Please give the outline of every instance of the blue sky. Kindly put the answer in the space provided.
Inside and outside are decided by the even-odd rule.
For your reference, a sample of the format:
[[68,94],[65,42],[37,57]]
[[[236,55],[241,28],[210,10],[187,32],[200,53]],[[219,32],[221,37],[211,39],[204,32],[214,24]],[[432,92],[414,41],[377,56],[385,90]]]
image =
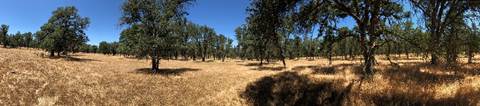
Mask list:
[[118,24],[119,18],[121,14],[120,7],[122,3],[122,0],[2,0],[2,3],[0,3],[0,24],[6,24],[10,26],[10,30],[9,33],[16,33],[17,31],[24,32],[35,32],[39,30],[41,25],[47,22],[51,15],[53,11],[59,7],[64,6],[74,6],[78,9],[81,16],[88,17],[90,18],[91,24],[87,30],[87,34],[90,40],[89,44],[99,44],[97,43],[104,40],[107,41],[114,41],[118,40],[121,28]]
[[244,23],[245,23],[245,19],[247,15],[246,10],[249,4],[250,0],[197,0],[189,9],[189,16],[187,17],[189,20],[198,24],[205,25],[209,26],[215,29],[217,33],[226,35],[233,39],[235,34],[234,29]]
[[[121,16],[121,11],[120,7],[124,0],[2,0],[0,4],[0,24],[6,24],[10,26],[10,34],[16,33],[17,31],[24,32],[35,32],[39,30],[40,26],[47,22],[53,11],[57,8],[63,6],[74,6],[78,9],[81,16],[88,17],[90,18],[91,23],[86,32],[90,39],[89,44],[97,44],[101,41],[118,41],[119,35],[123,27],[119,26],[119,19]],[[187,18],[195,23],[209,26],[215,29],[219,34],[223,34],[233,39],[234,39],[234,29],[238,26],[245,22],[246,13],[246,9],[249,3],[249,0],[198,0],[187,9],[190,14]]]
[[[10,26],[10,34],[16,33],[17,31],[24,32],[35,32],[39,30],[41,25],[47,22],[52,13],[56,8],[64,6],[74,6],[78,9],[80,16],[89,17],[91,23],[86,32],[90,39],[89,44],[97,44],[102,41],[118,41],[119,35],[122,30],[122,26],[119,25],[119,19],[121,16],[121,10],[120,8],[124,0],[2,0],[0,4],[0,24],[6,24]],[[193,22],[202,25],[206,25],[215,29],[218,34],[223,34],[232,39],[235,39],[234,34],[234,29],[244,23],[247,15],[246,10],[249,4],[250,0],[196,0],[188,9],[189,15],[186,17]],[[355,22],[350,18],[340,21],[339,26],[346,26],[352,28]]]

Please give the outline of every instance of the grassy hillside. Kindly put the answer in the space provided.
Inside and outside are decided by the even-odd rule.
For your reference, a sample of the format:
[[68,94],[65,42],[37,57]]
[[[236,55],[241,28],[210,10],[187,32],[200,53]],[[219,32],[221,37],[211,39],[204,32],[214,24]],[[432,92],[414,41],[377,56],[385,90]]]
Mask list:
[[310,105],[317,104],[369,105],[374,104],[380,105],[391,104],[403,105],[428,104],[459,105],[478,105],[480,98],[480,73],[478,64],[465,64],[457,68],[448,69],[440,66],[433,67],[428,65],[422,60],[395,60],[400,67],[390,66],[389,61],[379,60],[376,69],[376,73],[371,79],[361,80],[360,67],[360,61],[336,60],[331,66],[325,65],[329,63],[323,59],[313,61],[305,60],[287,60],[288,67],[283,69],[279,63],[270,64],[263,66],[258,66],[257,62],[236,60],[200,62],[194,61],[162,60],[160,65],[161,71],[157,73],[151,73],[148,68],[150,63],[146,60],[129,59],[119,56],[108,56],[96,54],[77,53],[68,58],[49,58],[43,56],[43,51],[28,49],[8,49],[0,48],[0,105],[14,104],[23,105],[122,105],[130,104],[137,105],[249,105],[286,104],[297,105],[306,104]]

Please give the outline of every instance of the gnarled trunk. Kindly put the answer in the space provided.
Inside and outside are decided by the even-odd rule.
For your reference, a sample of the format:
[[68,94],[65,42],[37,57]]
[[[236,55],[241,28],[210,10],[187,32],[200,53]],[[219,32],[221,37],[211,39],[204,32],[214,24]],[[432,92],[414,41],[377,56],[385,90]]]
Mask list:
[[375,59],[374,54],[375,49],[370,47],[366,47],[366,51],[365,49],[363,53],[364,60],[364,64],[363,71],[364,71],[366,75],[373,75],[373,71],[374,63]]

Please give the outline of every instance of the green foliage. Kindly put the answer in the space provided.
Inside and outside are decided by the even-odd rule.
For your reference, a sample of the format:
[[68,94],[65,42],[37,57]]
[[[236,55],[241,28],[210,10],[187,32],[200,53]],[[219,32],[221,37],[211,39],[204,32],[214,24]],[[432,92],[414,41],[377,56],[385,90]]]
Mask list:
[[88,27],[89,23],[89,18],[82,17],[78,14],[78,10],[74,7],[70,6],[67,7],[60,7],[53,12],[53,16],[49,19],[47,23],[42,26],[40,31],[37,33],[37,37],[40,47],[50,52],[50,56],[53,56],[54,52],[60,53],[61,52],[65,54],[68,52],[76,51],[80,46],[88,41],[87,35],[86,37],[84,30]]
[[5,48],[8,44],[8,38],[6,37],[8,37],[7,33],[8,35],[9,26],[4,24],[3,23],[0,27],[0,41],[4,46]]
[[138,25],[133,25],[133,26],[129,28],[122,31],[120,35],[119,43],[119,52],[123,54],[132,55],[146,56],[147,54],[140,51],[143,51],[142,45],[140,45],[141,40],[138,39],[141,37],[138,37],[140,33],[141,30],[140,30]]
[[[203,26],[190,22],[182,22],[171,25],[172,31],[167,37],[161,38],[169,40],[165,41],[162,47],[159,51],[162,53],[159,57],[170,59],[174,58],[176,59],[181,56],[185,59],[193,59],[195,60],[200,58],[204,61],[212,56],[215,59],[220,59],[224,60],[224,58],[229,57],[234,57],[232,44],[233,40],[228,38],[223,35],[217,35],[215,31],[211,28],[207,26]],[[146,57],[150,55],[147,49],[151,45],[148,45],[141,41],[148,40],[144,38],[146,37],[141,37],[142,31],[141,27],[137,25],[133,25],[123,31],[122,31],[119,42],[118,52],[130,56],[136,56],[137,58],[141,58]]]
[[471,28],[471,30],[466,29],[466,36],[464,41],[466,41],[464,47],[465,54],[467,55],[468,59],[468,63],[473,63],[473,60],[474,54],[479,52],[480,46],[480,38],[477,26],[475,23],[472,23]]
[[[386,35],[384,29],[390,24],[383,24],[386,22],[395,22],[410,15],[406,12],[403,12],[403,9],[399,2],[386,0],[384,1],[353,1],[331,0],[320,0],[316,1],[312,0],[311,2],[306,2],[298,7],[299,9],[297,22],[300,29],[306,30],[306,32],[318,26],[319,28],[319,35],[324,37],[324,41],[331,42],[338,41],[337,38],[342,39],[348,36],[352,36],[357,38],[360,45],[358,45],[362,51],[364,62],[364,69],[365,74],[370,75],[373,73],[373,67],[375,59],[375,52],[380,46],[376,44]],[[337,28],[336,24],[339,20],[347,17],[350,17],[356,22],[357,26],[354,30],[357,34],[348,34],[344,35],[340,34],[335,34],[341,36],[334,37],[335,33],[342,33]],[[328,52],[333,51],[331,49],[332,43],[326,43]],[[329,53],[329,57],[331,57],[331,53]]]
[[123,15],[121,19],[122,24],[126,24],[132,26],[138,25],[140,31],[136,34],[131,34],[131,36],[138,35],[136,36],[138,39],[136,49],[136,55],[142,57],[149,56],[152,60],[152,70],[155,71],[159,70],[158,66],[159,62],[160,56],[165,55],[160,51],[164,50],[168,50],[170,46],[168,42],[174,40],[173,34],[175,34],[175,26],[184,21],[186,13],[185,9],[187,5],[192,1],[190,0],[128,0],[122,5]]
[[438,64],[442,56],[448,65],[455,65],[460,50],[459,49],[462,44],[459,44],[461,41],[459,33],[464,33],[464,29],[467,25],[465,21],[470,19],[471,20],[476,20],[479,15],[478,14],[480,5],[475,1],[463,0],[434,1],[424,0],[410,0],[414,8],[417,13],[421,14],[422,18],[425,22],[425,25],[424,25],[429,33],[429,44],[428,51],[431,56],[431,64]]
[[[11,35],[5,34],[5,36],[2,35],[2,41],[5,42],[4,45],[6,47],[16,48],[19,47],[34,47],[35,45],[33,37],[33,34],[30,32],[24,33],[18,32],[15,34]],[[4,40],[6,41],[3,41]]]
[[103,41],[99,43],[99,45],[98,52],[100,53],[107,54],[116,55],[119,51],[119,43],[117,42],[113,42],[109,43],[105,41]]
[[257,58],[259,53],[258,52],[259,46],[256,45],[260,42],[254,40],[256,39],[254,37],[251,33],[248,32],[246,24],[235,29],[235,31],[236,35],[235,35],[238,42],[237,49],[237,54],[240,58],[245,59],[245,58],[250,59]]
[[9,46],[13,47],[11,48],[15,48],[18,47],[23,46],[24,39],[21,33],[19,32],[18,31],[15,35],[7,37],[9,42]]
[[79,47],[79,51],[81,52],[88,53],[97,53],[98,49],[98,46],[94,45],[87,44],[83,44]]
[[23,36],[23,41],[22,46],[25,47],[34,47],[35,46],[34,42],[33,33],[29,32],[25,33],[21,36]]
[[[252,0],[251,4],[247,10],[249,12],[249,16],[247,18],[247,29],[252,36],[255,42],[255,50],[259,55],[261,65],[265,57],[268,62],[271,56],[277,59],[281,59],[285,67],[286,65],[285,60],[284,47],[285,37],[281,34],[286,34],[284,30],[285,30],[284,26],[287,25],[284,19],[290,18],[290,14],[296,5],[300,1],[294,0]],[[271,48],[273,49],[266,49]]]

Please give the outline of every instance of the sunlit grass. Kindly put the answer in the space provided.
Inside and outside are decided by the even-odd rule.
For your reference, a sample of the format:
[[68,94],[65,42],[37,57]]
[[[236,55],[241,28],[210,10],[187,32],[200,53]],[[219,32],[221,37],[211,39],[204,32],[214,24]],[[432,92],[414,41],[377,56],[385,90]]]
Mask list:
[[287,67],[283,68],[282,64],[276,63],[270,63],[259,67],[258,62],[229,59],[225,62],[215,61],[208,62],[192,61],[162,60],[160,65],[162,72],[156,73],[149,72],[149,61],[125,58],[121,56],[107,56],[99,54],[88,54],[82,53],[71,55],[73,59],[63,58],[47,58],[42,55],[42,51],[31,49],[6,49],[0,48],[0,104],[39,105],[122,105],[126,104],[133,105],[244,105],[265,103],[270,104],[292,104],[317,105],[328,104],[353,105],[478,105],[480,98],[480,72],[476,72],[480,69],[480,64],[465,64],[463,59],[458,67],[435,66],[429,65],[426,61],[419,58],[412,57],[408,60],[401,58],[391,59],[400,65],[399,67],[394,66],[388,61],[379,56],[374,75],[370,78],[362,80],[362,66],[360,60],[348,60],[336,59],[331,66],[325,59],[318,59],[311,61],[305,59],[293,60],[287,60]]

